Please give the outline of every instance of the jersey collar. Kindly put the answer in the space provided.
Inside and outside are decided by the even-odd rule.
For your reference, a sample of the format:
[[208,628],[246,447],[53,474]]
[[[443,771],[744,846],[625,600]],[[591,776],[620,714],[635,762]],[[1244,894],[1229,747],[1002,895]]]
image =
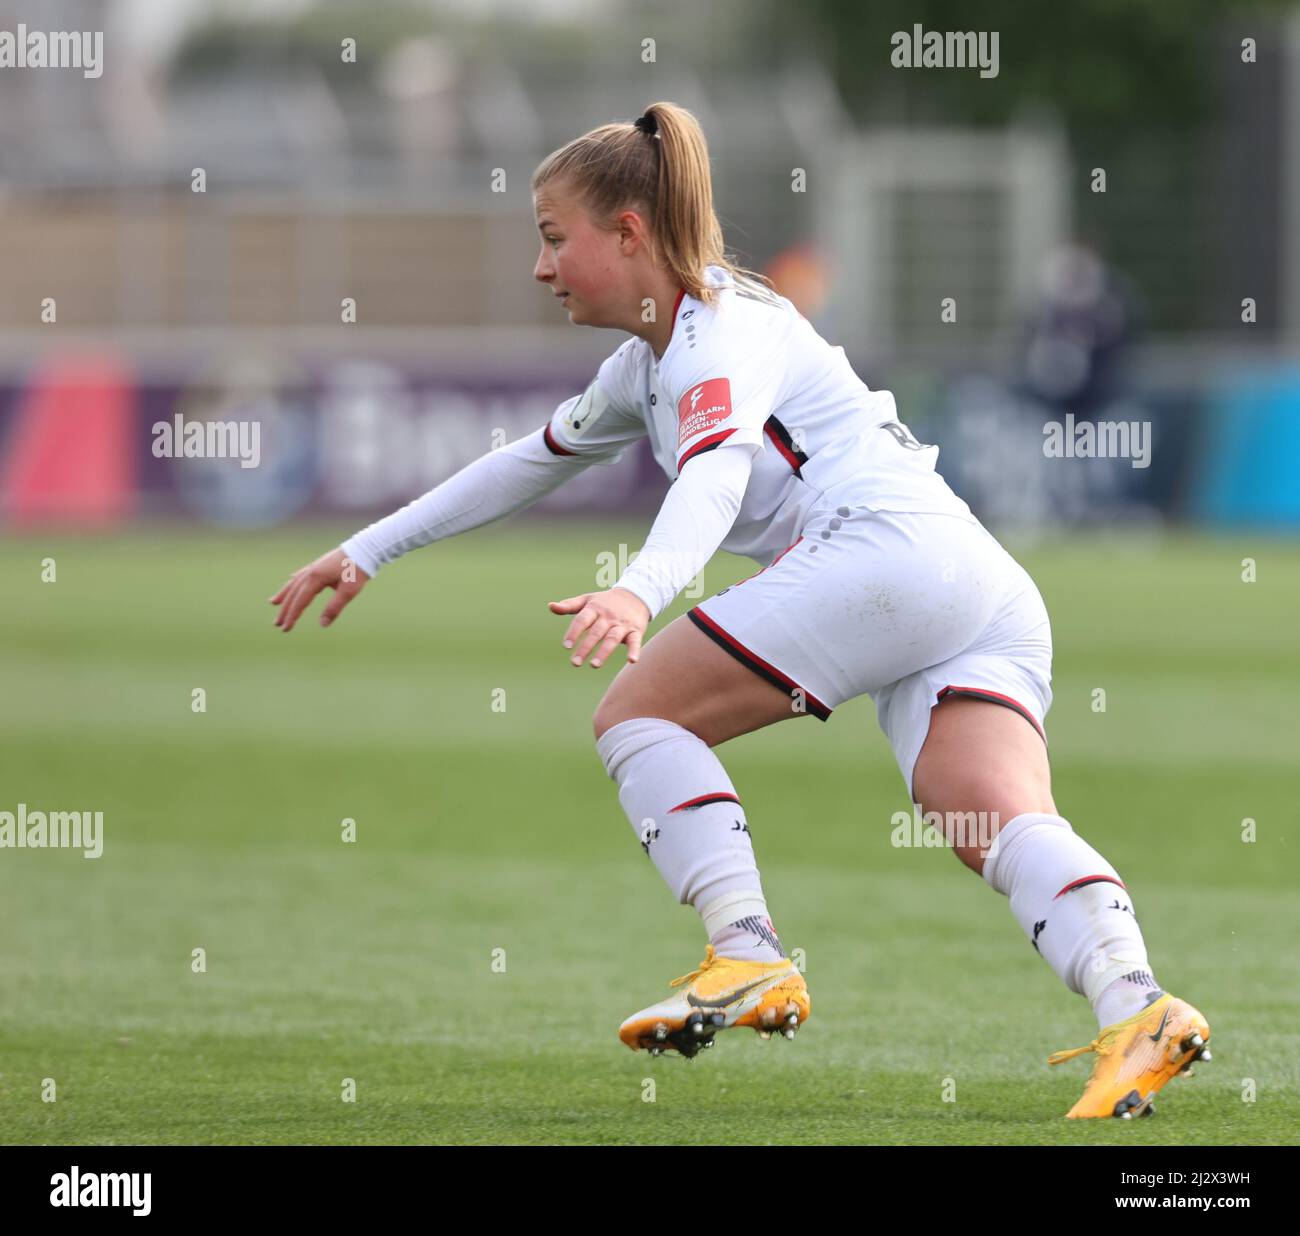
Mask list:
[[670,350],[675,334],[675,327],[681,304],[686,294],[684,289],[679,289],[672,310],[672,323],[670,329],[670,335],[662,355],[657,358],[647,341],[646,347],[649,351],[651,362],[657,372],[660,366]]
[[670,334],[668,342],[665,347],[665,356],[675,334],[675,327],[681,304],[686,294],[685,288],[679,290],[672,309],[672,325],[670,329]]
[[[651,348],[651,359],[656,371],[666,357],[675,337],[675,328],[682,302],[686,295],[685,289],[679,289],[672,310],[672,325],[669,338],[661,357],[655,358]],[[730,285],[732,281],[728,272],[723,268],[711,265],[705,268],[705,280],[708,285],[714,287],[725,287]]]

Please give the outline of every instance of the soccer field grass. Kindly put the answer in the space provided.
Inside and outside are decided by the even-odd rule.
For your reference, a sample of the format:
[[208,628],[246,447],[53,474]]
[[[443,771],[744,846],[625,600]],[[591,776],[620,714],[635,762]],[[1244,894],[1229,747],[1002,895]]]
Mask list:
[[[265,600],[291,571],[353,529],[301,527],[272,534],[34,536],[0,542],[0,810],[103,810],[104,854],[0,848],[0,1141],[7,1143],[980,1143],[1169,1144],[1295,1143],[1300,1126],[1299,795],[1300,545],[1250,536],[1146,543],[1068,540],[1017,553],[1045,594],[1056,635],[1055,702],[1048,719],[1058,807],[1127,880],[1160,983],[1199,1006],[1213,1025],[1214,1062],[1168,1085],[1151,1120],[1065,1122],[1092,1057],[1049,1068],[1049,1052],[1088,1043],[1097,1028],[1085,1000],[1066,991],[1025,939],[1003,899],[944,850],[891,847],[891,816],[909,801],[868,699],[843,705],[827,724],[801,716],[718,748],[744,802],[774,920],[787,950],[803,949],[814,1012],[794,1043],[726,1032],[696,1061],[628,1052],[615,1028],[701,960],[706,939],[694,910],[677,904],[640,848],[594,750],[590,715],[625,654],[598,670],[571,667],[546,601],[593,589],[597,553],[644,537],[644,525],[528,525],[516,520],[424,549],[384,571],[329,632],[314,623],[322,602],[286,637]],[[722,554],[705,570],[706,596],[757,568]],[[1258,559],[1258,583],[1241,582],[1241,559]],[[57,583],[41,582],[43,558],[57,560]],[[343,819],[356,820],[356,842],[340,840]],[[690,604],[680,598],[653,632]]]

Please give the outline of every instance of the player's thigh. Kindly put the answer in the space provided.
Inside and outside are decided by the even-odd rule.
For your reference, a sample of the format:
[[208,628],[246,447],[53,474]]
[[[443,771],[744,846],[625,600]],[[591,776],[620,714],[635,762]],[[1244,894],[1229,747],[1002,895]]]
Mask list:
[[711,747],[783,719],[799,715],[788,693],[761,677],[722,650],[683,615],[658,632],[643,648],[638,663],[625,665],[611,683],[594,714],[593,724],[596,738],[621,721],[639,717],[657,717],[670,720],[697,735]]
[[960,859],[977,872],[982,872],[986,846],[1005,823],[1024,813],[1056,814],[1046,745],[1038,731],[1015,709],[981,699],[956,695],[941,700],[931,711],[929,731],[916,762],[913,778],[914,800],[924,813],[936,812],[946,820],[978,818],[978,827],[963,838],[950,838]]

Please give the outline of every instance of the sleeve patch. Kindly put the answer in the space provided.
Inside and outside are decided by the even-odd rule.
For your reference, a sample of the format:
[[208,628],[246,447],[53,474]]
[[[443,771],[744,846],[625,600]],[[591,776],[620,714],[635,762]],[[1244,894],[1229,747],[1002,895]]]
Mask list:
[[695,436],[712,429],[731,415],[731,394],[729,378],[714,378],[693,386],[687,390],[678,403],[679,430],[678,449]]

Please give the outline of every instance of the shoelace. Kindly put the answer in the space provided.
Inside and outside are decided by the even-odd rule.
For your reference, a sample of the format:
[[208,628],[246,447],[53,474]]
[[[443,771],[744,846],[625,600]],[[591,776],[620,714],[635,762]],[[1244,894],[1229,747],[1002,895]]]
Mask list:
[[1089,1052],[1095,1052],[1100,1056],[1105,1056],[1110,1052],[1112,1044],[1105,1041],[1116,1037],[1112,1034],[1100,1036],[1087,1045],[1082,1047],[1055,1052],[1049,1055],[1047,1062],[1051,1065],[1055,1065]]
[[671,981],[669,985],[675,987],[685,983],[691,982],[706,970],[713,966],[718,959],[713,945],[707,945],[706,950],[706,955],[700,966],[688,974]]
[[[1112,1050],[1121,1032],[1151,1011],[1152,1006],[1149,1006],[1133,1017],[1125,1020],[1106,1030],[1086,1046],[1052,1053],[1048,1058],[1049,1065],[1055,1065],[1089,1052],[1095,1052],[1100,1056],[1105,1056]],[[1162,1001],[1157,1001],[1157,1006]]]

